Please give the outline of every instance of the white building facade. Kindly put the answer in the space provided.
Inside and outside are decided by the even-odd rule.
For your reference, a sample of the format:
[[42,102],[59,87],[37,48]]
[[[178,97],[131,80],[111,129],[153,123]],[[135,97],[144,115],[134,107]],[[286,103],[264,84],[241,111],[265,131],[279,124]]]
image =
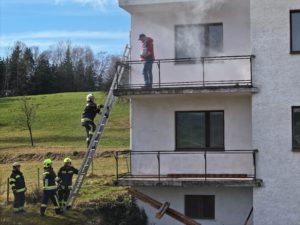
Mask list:
[[[300,148],[300,66],[298,62],[300,49],[300,10],[300,0],[218,0],[119,0],[119,5],[131,14],[131,31],[130,35],[131,57],[129,64],[130,71],[115,90],[115,95],[129,98],[131,103],[131,148],[127,155],[129,164],[126,176],[118,175],[118,184],[134,188],[161,202],[170,202],[170,207],[180,212],[204,225],[237,225],[246,224],[265,225],[282,224],[293,225],[300,224],[300,215],[298,207],[300,203],[299,172],[300,157],[297,152]],[[143,65],[139,58],[142,48],[138,38],[142,32],[153,39],[156,59],[153,63],[153,83],[151,88],[144,88],[144,82],[142,73]],[[149,219],[149,225],[176,225],[181,223],[166,215],[161,219],[154,218],[157,210],[138,200],[139,205],[145,209]]]

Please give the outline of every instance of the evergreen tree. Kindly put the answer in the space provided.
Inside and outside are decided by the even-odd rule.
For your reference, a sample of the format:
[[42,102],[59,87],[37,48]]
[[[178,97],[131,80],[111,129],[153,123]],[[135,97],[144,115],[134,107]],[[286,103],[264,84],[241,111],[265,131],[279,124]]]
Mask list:
[[34,94],[41,94],[52,93],[53,91],[53,77],[51,73],[51,69],[48,58],[44,55],[41,55],[38,60],[34,76],[33,81],[35,85]]
[[5,60],[1,58],[0,59],[0,91],[1,89],[0,94],[2,97],[5,93],[4,94],[5,85],[6,71],[6,67]]

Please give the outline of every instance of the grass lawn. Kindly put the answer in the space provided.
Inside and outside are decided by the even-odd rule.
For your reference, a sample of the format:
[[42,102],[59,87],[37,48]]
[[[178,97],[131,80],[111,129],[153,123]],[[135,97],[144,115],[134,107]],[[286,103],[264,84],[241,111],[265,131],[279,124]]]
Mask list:
[[[84,92],[76,93],[63,93],[46,95],[30,96],[33,103],[38,106],[36,113],[36,119],[33,125],[33,135],[36,147],[52,147],[85,148],[85,131],[80,122],[81,115],[86,104],[85,99],[88,93]],[[23,115],[20,109],[19,97],[10,97],[8,98],[0,98],[0,150],[9,149],[21,148],[30,146],[30,142],[28,130],[23,127],[20,123],[20,119]],[[101,143],[101,147],[113,149],[120,148],[128,148],[129,142],[129,104],[120,100],[118,100],[113,109],[111,114],[104,134]],[[95,92],[97,105],[105,102],[105,93]],[[97,116],[95,121],[99,121],[99,116]]]
[[[81,115],[86,103],[85,98],[88,93],[82,92],[78,93],[65,93],[46,95],[30,96],[32,102],[38,106],[36,113],[36,119],[33,125],[33,135],[35,146],[31,148],[28,130],[21,126],[19,121],[22,114],[20,110],[19,97],[0,98],[0,156],[8,155],[12,158],[21,154],[39,154],[43,155],[48,152],[57,153],[61,153],[71,156],[73,151],[86,151],[85,135],[85,131],[80,122]],[[109,197],[114,198],[125,193],[127,188],[121,187],[117,187],[113,185],[116,170],[114,157],[94,158],[94,171],[93,176],[89,175],[86,179],[76,203],[80,203],[87,202],[93,199],[105,198]],[[129,104],[119,99],[115,104],[100,144],[96,152],[107,150],[119,150],[128,149],[129,143]],[[42,219],[39,215],[39,205],[27,205],[28,213],[16,216],[11,213],[11,205],[3,208],[0,217],[0,224],[37,225],[53,225],[82,224],[87,218],[79,212],[72,211],[63,216],[57,216],[53,214],[53,210],[49,208],[48,216]],[[42,186],[42,159],[34,162],[34,160],[21,161],[21,169],[24,174],[29,192],[33,191],[38,185]],[[6,201],[6,180],[11,172],[11,162],[0,164],[0,205]],[[98,104],[104,103],[106,96],[102,93],[94,93]],[[56,173],[62,164],[62,160],[54,160],[54,168]],[[127,164],[125,159],[120,164],[120,171],[123,172],[127,171]],[[81,162],[80,158],[72,161],[73,165],[79,169]],[[40,180],[38,180],[38,167],[40,171]],[[10,200],[13,200],[12,193],[10,193]],[[99,116],[97,116],[95,121],[99,121]]]

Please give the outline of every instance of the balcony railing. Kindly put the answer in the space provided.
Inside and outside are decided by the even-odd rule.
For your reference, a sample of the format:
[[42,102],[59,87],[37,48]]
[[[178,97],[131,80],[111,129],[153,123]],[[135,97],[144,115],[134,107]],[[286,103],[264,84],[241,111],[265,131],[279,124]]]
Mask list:
[[226,151],[206,151],[202,152],[188,151],[181,152],[175,151],[120,151],[115,153],[116,165],[116,175],[117,181],[120,179],[126,179],[137,178],[142,180],[151,178],[157,182],[160,183],[162,179],[200,179],[203,181],[207,181],[219,179],[248,179],[256,180],[256,155],[259,150],[228,150]]
[[[229,56],[207,57],[196,58],[166,59],[158,59],[153,62],[153,83],[151,89],[178,88],[214,88],[219,87],[223,88],[230,87],[252,87],[252,63],[253,55],[243,55],[241,56]],[[128,70],[117,84],[115,88],[117,90],[140,89],[144,87],[144,81],[142,73],[143,67],[143,61],[127,61],[123,63]]]

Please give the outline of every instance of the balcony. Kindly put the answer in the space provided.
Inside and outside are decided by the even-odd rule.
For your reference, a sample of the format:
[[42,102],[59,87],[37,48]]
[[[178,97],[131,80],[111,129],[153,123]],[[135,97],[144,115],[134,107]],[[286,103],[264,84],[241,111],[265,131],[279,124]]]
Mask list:
[[207,185],[231,187],[260,187],[262,184],[262,180],[256,178],[256,158],[257,150],[229,150],[225,151],[206,151],[202,152],[188,151],[181,152],[175,151],[121,151],[115,153],[116,165],[116,184],[122,186],[192,186]]
[[159,59],[154,61],[153,66],[153,83],[151,88],[145,88],[142,72],[143,66],[143,62],[139,61],[128,61],[123,64],[127,69],[125,73],[115,87],[114,94],[118,96],[145,95],[166,94],[205,94],[214,92],[215,93],[243,93],[252,94],[258,92],[257,88],[253,87],[252,78],[252,61],[255,56],[249,55],[244,55],[242,56],[227,56],[192,58],[170,59]]

